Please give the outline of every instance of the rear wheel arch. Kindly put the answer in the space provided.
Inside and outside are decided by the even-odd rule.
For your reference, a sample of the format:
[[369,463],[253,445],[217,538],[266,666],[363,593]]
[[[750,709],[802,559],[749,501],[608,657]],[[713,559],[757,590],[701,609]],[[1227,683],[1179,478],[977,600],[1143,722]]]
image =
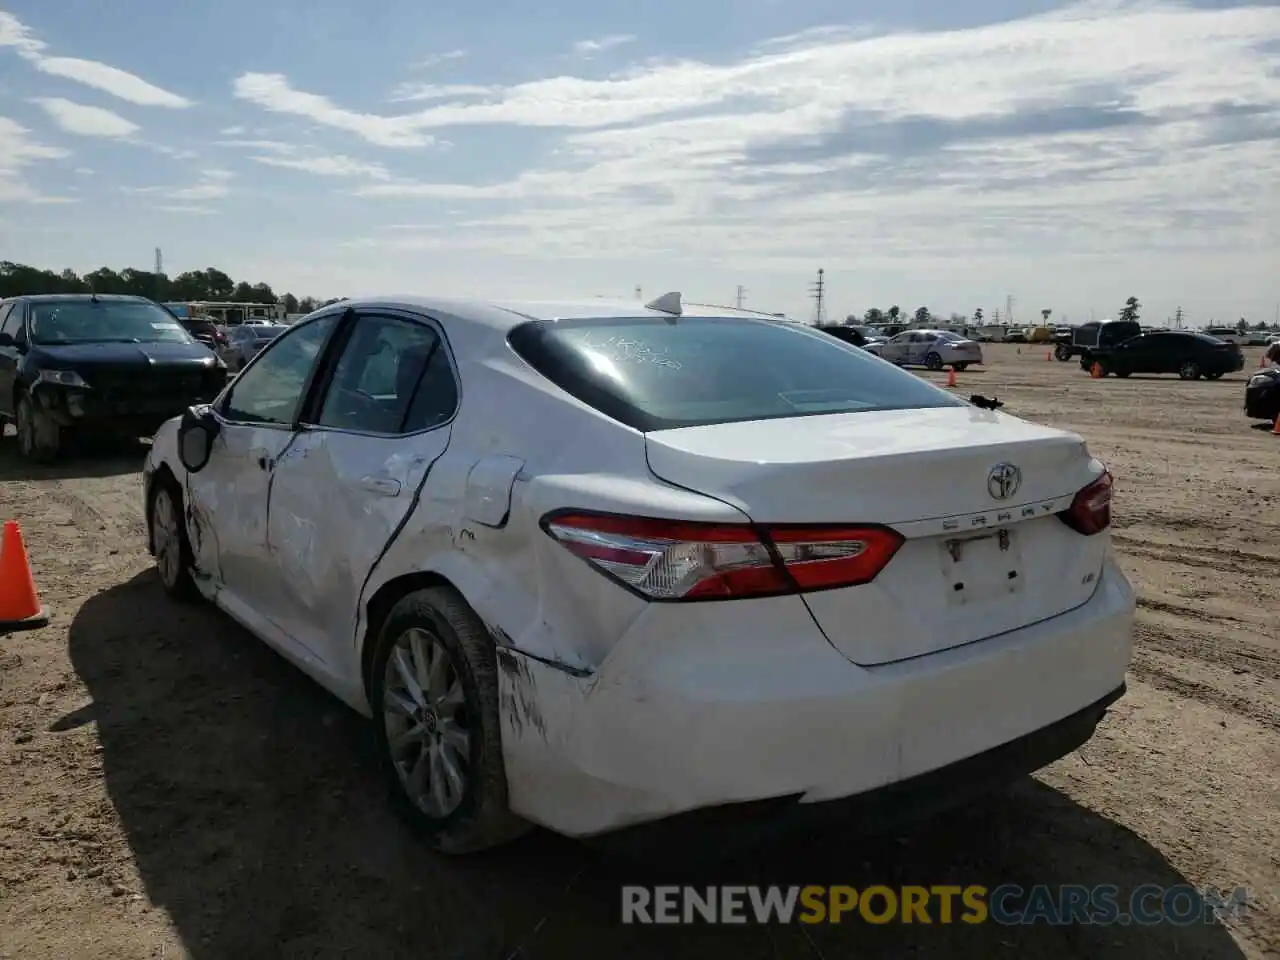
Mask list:
[[446,587],[455,591],[466,600],[465,596],[446,576],[430,571],[420,571],[396,576],[380,586],[365,604],[365,631],[361,639],[360,660],[361,674],[365,695],[371,697],[371,671],[379,634],[388,616],[399,601],[417,591],[433,587]]

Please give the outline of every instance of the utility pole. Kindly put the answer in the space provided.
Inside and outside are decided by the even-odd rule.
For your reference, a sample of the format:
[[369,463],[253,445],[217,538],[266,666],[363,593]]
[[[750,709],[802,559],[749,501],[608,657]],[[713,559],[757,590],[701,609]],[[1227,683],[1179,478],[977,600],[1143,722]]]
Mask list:
[[746,290],[743,285],[739,284],[736,291],[736,305],[738,309],[742,309],[744,303]]
[[154,268],[153,291],[153,298],[158,302],[161,298],[161,277],[163,273],[163,257],[161,248],[157,247],[154,250]]
[[1175,310],[1174,322],[1176,330],[1182,330],[1184,322],[1184,314],[1183,310],[1180,306]]
[[823,323],[825,306],[824,302],[825,296],[825,292],[824,269],[819,268],[817,272],[817,280],[810,284],[811,290],[810,296],[815,302],[814,325],[820,325]]
[[1006,297],[1006,322],[1013,323],[1014,312],[1013,308],[1015,301],[1014,297],[1011,294]]

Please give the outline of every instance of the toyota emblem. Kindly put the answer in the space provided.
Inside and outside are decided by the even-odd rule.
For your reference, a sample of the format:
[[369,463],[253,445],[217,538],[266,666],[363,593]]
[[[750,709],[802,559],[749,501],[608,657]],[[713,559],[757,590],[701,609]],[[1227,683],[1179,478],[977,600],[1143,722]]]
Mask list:
[[1021,480],[1021,473],[1018,467],[1009,463],[1000,463],[990,469],[987,481],[987,489],[992,498],[998,500],[1006,500],[1012,497],[1018,490]]

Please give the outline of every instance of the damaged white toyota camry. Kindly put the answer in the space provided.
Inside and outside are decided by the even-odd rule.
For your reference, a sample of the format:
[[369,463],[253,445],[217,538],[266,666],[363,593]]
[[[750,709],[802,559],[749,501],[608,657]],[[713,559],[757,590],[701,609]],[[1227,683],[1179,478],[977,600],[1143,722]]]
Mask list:
[[1135,599],[1110,550],[1111,477],[1079,437],[968,403],[852,346],[805,326],[733,309],[693,307],[673,293],[651,303],[494,303],[406,297],[342,301],[300,320],[253,359],[213,403],[164,424],[144,467],[150,547],[169,593],[209,599],[372,722],[396,804],[439,850],[459,853],[496,845],[536,823],[572,837],[644,837],[690,825],[700,832],[829,816],[838,824],[878,828],[1027,773],[1077,748],[1125,688]]

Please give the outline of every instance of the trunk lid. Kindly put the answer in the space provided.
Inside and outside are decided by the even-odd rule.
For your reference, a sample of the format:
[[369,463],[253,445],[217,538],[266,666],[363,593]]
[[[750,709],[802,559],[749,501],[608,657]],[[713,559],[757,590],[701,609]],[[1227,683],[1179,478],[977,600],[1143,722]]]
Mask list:
[[1109,542],[1107,533],[1086,537],[1071,530],[1055,515],[1103,471],[1078,436],[994,412],[969,406],[790,418],[659,431],[646,434],[649,468],[659,479],[733,503],[756,523],[876,523],[894,527],[907,539],[895,557],[871,584],[804,594],[805,603],[832,644],[856,664],[869,665],[891,662],[977,641],[1063,613],[1087,601],[1094,591]]

